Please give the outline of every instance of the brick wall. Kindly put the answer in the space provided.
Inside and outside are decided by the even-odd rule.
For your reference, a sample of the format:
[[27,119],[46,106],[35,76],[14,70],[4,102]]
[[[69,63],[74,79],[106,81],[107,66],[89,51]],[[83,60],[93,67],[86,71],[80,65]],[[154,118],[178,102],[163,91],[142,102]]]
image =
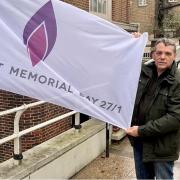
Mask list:
[[[129,21],[129,12],[130,0],[112,0],[112,20],[114,21],[128,23]],[[64,0],[64,2],[71,4],[77,7],[87,11],[89,12],[89,0]]]
[[[23,130],[33,126],[41,123],[58,116],[59,115],[64,114],[70,111],[70,110],[63,108],[59,106],[47,103],[42,105],[31,108],[25,111],[20,120],[20,130]],[[69,117],[53,124],[35,131],[26,135],[22,137],[22,150],[24,151],[33,147],[59,134],[71,128],[71,117]],[[0,90],[0,111],[2,111],[16,107],[17,107],[25,103],[28,104],[37,101],[37,100],[24,96]],[[11,114],[4,116],[0,117],[0,139],[1,139],[10,135],[13,134],[13,126],[14,118],[15,114]],[[0,146],[0,162],[1,162],[8,159],[12,157],[13,153],[13,142],[8,142]]]
[[75,6],[89,12],[89,0],[64,0],[64,2],[71,4],[74,6]]
[[[140,31],[143,32],[149,32],[149,34],[153,34],[155,19],[155,1],[153,0],[148,0],[148,5],[143,7],[139,7],[138,4],[138,0],[112,0],[112,21],[123,23],[128,23],[126,24],[132,23],[136,23],[140,24]],[[89,0],[63,0],[66,2],[82,9],[89,11]]]
[[130,23],[140,23],[140,32],[148,32],[150,35],[153,34],[154,27],[155,21],[155,0],[148,0],[148,5],[146,6],[138,6],[138,0],[131,0],[130,3]]
[[129,23],[129,14],[130,0],[112,0],[112,20],[114,21],[126,23]]

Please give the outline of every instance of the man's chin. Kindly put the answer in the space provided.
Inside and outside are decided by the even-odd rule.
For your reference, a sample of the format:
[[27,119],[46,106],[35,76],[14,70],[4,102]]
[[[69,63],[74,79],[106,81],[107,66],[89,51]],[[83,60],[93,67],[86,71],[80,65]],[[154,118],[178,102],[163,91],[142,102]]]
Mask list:
[[169,68],[166,66],[158,66],[157,69],[158,71],[163,72],[167,70]]

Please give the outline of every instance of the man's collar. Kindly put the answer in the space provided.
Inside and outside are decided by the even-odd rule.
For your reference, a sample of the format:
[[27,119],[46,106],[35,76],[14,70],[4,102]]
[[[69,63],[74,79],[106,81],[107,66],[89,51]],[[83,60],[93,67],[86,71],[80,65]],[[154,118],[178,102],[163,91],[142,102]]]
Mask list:
[[[176,69],[176,65],[175,61],[174,61],[169,71],[165,77],[163,78],[163,82],[164,80],[166,81],[170,84],[172,84],[175,78]],[[156,68],[155,63],[156,62],[153,62],[149,63],[145,65],[143,65],[142,72],[144,72],[146,76],[150,77],[151,78],[153,73],[153,69]]]
[[170,84],[173,84],[173,82],[175,79],[175,75],[177,67],[176,66],[176,62],[174,61],[168,74],[164,79],[165,80]]

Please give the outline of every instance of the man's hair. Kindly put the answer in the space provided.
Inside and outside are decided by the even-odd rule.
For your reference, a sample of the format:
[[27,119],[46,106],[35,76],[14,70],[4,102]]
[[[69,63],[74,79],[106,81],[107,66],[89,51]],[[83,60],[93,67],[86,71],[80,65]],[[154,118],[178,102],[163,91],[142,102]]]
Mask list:
[[160,43],[162,43],[166,46],[173,46],[174,48],[174,53],[176,53],[176,45],[174,41],[170,39],[164,38],[157,40],[155,44],[155,49],[156,51],[156,46]]

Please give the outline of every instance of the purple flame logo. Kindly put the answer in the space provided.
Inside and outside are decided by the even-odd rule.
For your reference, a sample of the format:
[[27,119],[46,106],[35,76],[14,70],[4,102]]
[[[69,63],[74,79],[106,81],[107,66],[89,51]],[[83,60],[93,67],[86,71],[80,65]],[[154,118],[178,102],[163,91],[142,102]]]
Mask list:
[[55,16],[53,8],[52,3],[51,1],[48,1],[45,5],[38,10],[31,18],[26,25],[24,30],[23,35],[24,44],[27,46],[27,50],[33,66],[34,66],[40,62],[42,60],[46,60],[44,59],[48,56],[52,49],[55,43],[57,35],[57,28]]

